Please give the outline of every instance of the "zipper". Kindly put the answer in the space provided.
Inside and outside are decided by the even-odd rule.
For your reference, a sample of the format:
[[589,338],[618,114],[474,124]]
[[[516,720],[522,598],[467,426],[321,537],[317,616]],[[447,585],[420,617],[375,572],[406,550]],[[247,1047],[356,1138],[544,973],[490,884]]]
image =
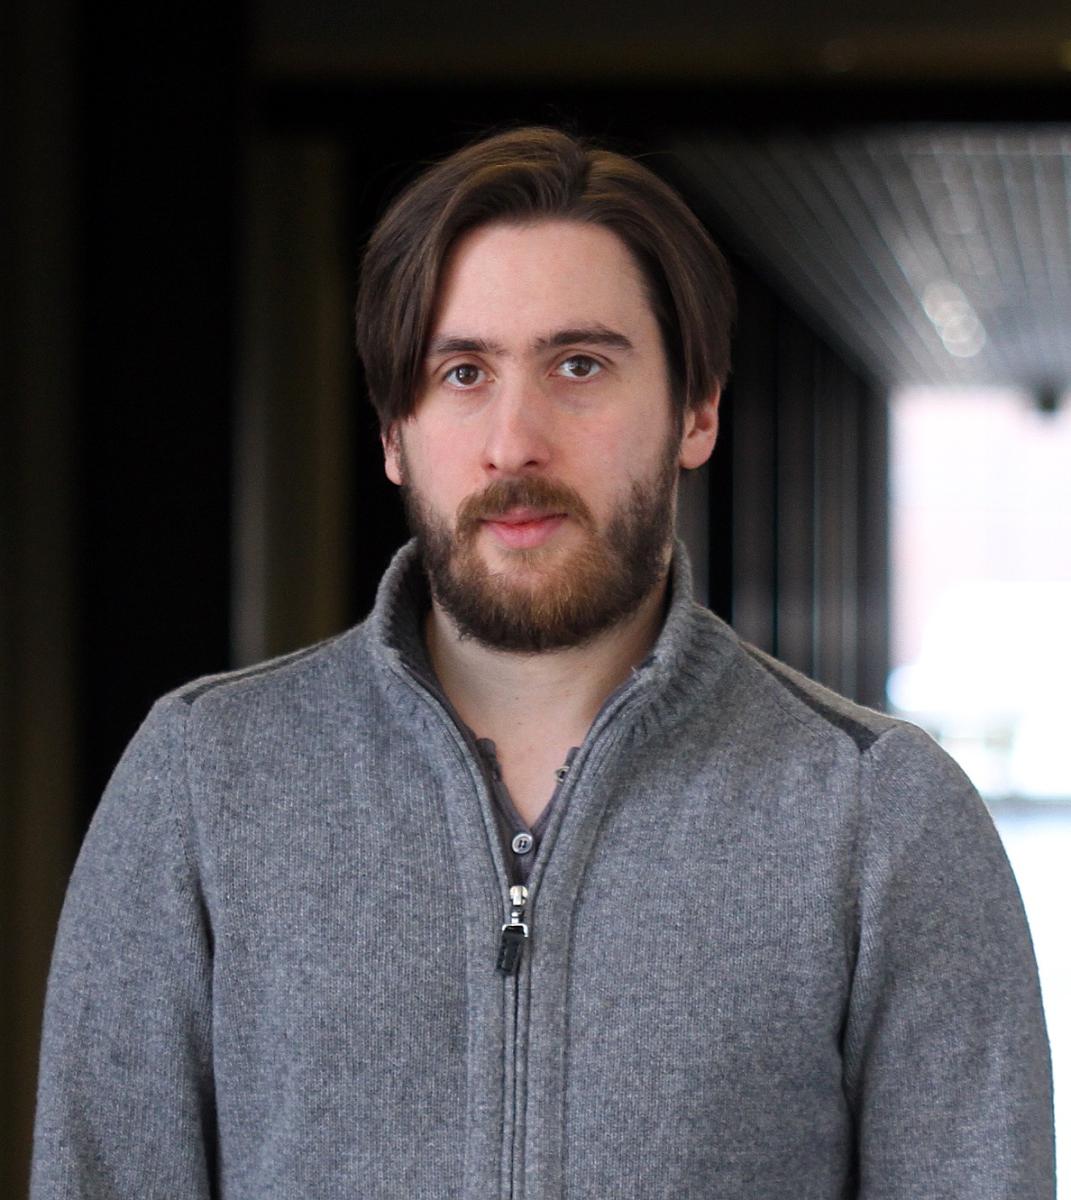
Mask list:
[[495,969],[503,975],[513,975],[518,971],[523,953],[525,943],[529,938],[529,926],[523,919],[528,899],[528,887],[519,884],[509,887],[509,897],[508,918],[501,928],[499,948]]
[[510,886],[508,893],[507,920],[501,927],[496,969],[503,978],[506,999],[512,1010],[512,1031],[507,1037],[508,1056],[506,1064],[508,1085],[512,1094],[509,1104],[510,1113],[509,1134],[505,1147],[504,1168],[504,1195],[512,1199],[518,1194],[518,1176],[519,1150],[518,1123],[521,1104],[521,1089],[518,1077],[520,1065],[520,972],[525,944],[529,938],[529,927],[525,919],[529,895],[527,886],[518,883]]
[[[507,1158],[503,1161],[505,1193],[511,1198],[519,1194],[522,1149],[517,1129],[522,1087],[518,1082],[518,1071],[521,1049],[520,1017],[521,1013],[519,973],[522,965],[525,944],[530,940],[529,888],[519,883],[508,886],[507,919],[500,929],[496,972],[502,975],[505,987],[509,989],[512,976],[512,1036],[507,1039],[512,1045],[508,1052],[512,1061],[512,1117]],[[471,757],[484,766],[485,783],[490,773],[473,736],[436,683],[417,671],[408,670],[409,677],[419,684],[460,736]],[[619,707],[618,702],[631,686],[639,671],[634,669],[630,678],[625,681],[604,701],[589,730],[585,742],[601,734],[609,710]],[[565,783],[574,757],[571,753],[564,767],[558,769],[555,798]]]
[[[510,1068],[512,1097],[507,1106],[511,1116],[511,1131],[504,1149],[501,1180],[506,1195],[512,1198],[517,1194],[516,1169],[518,1154],[517,1120],[520,1103],[518,1084],[520,990],[518,976],[522,963],[524,946],[529,938],[529,926],[525,919],[530,894],[526,885],[517,883],[508,885],[507,920],[500,928],[496,972],[503,977],[504,1000],[508,1000],[512,989],[512,1029],[506,1036],[508,1062],[503,1065]],[[493,785],[490,769],[471,732],[435,681],[420,671],[409,668],[407,673],[422,689],[462,742],[471,760],[482,767],[485,796]],[[486,795],[493,809],[494,798]]]

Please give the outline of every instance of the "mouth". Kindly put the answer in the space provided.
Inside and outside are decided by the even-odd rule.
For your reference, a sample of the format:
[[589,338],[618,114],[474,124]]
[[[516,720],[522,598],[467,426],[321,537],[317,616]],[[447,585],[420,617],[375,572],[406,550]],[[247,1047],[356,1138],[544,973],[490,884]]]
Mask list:
[[506,547],[512,549],[532,549],[545,544],[568,518],[565,512],[552,512],[526,507],[517,507],[500,514],[496,514],[482,518],[482,524]]

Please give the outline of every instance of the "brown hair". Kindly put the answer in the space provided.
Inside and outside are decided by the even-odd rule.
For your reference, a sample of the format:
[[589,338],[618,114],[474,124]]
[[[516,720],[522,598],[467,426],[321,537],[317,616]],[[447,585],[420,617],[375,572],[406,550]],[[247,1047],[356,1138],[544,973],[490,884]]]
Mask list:
[[729,369],[729,336],[735,308],[733,287],[725,260],[697,218],[673,189],[635,160],[599,148],[554,128],[526,127],[483,139],[457,152],[423,173],[396,198],[373,232],[366,248],[356,309],[356,341],[364,365],[370,398],[383,429],[413,413],[443,263],[454,241],[465,232],[488,223],[564,219],[598,224],[617,234],[631,251],[646,281],[652,310],[660,327],[677,411],[700,404],[725,382]]

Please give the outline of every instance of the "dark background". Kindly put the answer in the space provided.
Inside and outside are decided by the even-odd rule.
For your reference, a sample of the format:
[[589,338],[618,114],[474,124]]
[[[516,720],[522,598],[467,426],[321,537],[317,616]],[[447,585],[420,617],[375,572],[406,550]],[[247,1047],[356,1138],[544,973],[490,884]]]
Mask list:
[[959,121],[1040,123],[1067,120],[1071,25],[1063,4],[873,4],[864,20],[847,3],[660,5],[611,5],[393,4],[116,5],[24,0],[3,10],[3,354],[0,379],[0,846],[3,850],[3,1124],[0,1194],[23,1194],[44,972],[63,887],[86,823],[112,765],[154,698],[182,681],[304,644],[361,618],[403,529],[349,346],[348,319],[361,243],[390,195],[423,164],[491,127],[534,121],[562,124],[638,154],[679,185],[733,258],[741,304],[735,366],[720,444],[699,501],[711,605],[751,639],[841,691],[881,705],[888,644],[885,400],[888,384],[783,290],[752,252],[738,244],[669,152],[675,137],[728,130],[749,137],[786,127],[818,137],[847,126]]

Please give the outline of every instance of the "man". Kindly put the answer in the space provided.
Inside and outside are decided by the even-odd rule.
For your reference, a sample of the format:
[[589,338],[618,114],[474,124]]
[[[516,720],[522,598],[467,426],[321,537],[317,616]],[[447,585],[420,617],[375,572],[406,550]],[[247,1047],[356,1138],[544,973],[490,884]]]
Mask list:
[[116,771],[75,871],[57,945],[44,1042],[34,1192],[35,1197],[488,1197],[1037,1198],[1053,1196],[1049,1066],[1034,964],[1018,895],[991,824],[962,774],[917,730],[844,701],[750,648],[690,597],[688,564],[671,537],[678,473],[702,465],[713,447],[732,303],[724,262],[683,202],[641,166],[550,130],[521,130],[478,143],[424,174],[386,214],[366,251],[357,336],[382,426],[387,475],[401,486],[416,538],[389,567],[369,621],[336,639],[270,664],[190,684],[157,704]]

